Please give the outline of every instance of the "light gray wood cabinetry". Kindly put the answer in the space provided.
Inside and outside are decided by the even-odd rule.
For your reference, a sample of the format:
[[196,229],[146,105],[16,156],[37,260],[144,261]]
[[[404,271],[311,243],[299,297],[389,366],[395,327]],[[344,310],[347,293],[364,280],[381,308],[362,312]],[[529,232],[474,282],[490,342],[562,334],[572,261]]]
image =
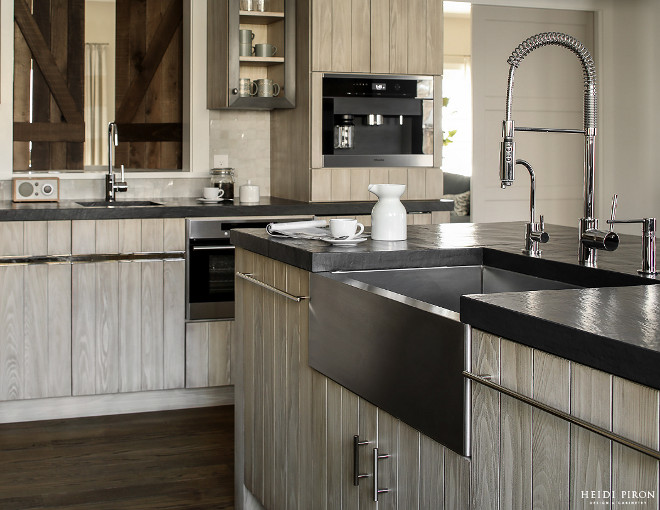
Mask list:
[[185,242],[184,219],[146,219],[142,220],[122,220],[74,221],[72,225],[73,254],[119,255],[118,260],[74,264],[72,270],[72,386],[74,395],[83,395],[179,388],[184,387],[185,367],[185,325],[184,321],[185,263],[182,259],[171,258],[121,259],[121,254],[152,253],[183,251]]
[[[0,400],[11,400],[71,395],[71,263],[33,264],[0,263],[0,325]],[[37,222],[0,222],[0,256],[13,257],[37,257],[51,255],[66,255],[71,253],[70,221],[41,221]]]
[[186,323],[185,368],[185,388],[217,386],[224,386],[232,384],[231,365],[231,344],[234,321],[199,321]]
[[[243,377],[244,483],[266,509],[364,509],[373,508],[406,510],[410,509],[467,508],[469,493],[469,461],[462,458],[309,367],[307,345],[309,304],[307,298],[297,302],[237,277],[237,341],[241,343]],[[258,280],[295,296],[308,296],[310,273],[238,248],[236,262],[237,271],[251,274]],[[357,434],[366,444],[358,447],[360,473],[370,475],[361,479],[358,486],[353,485],[353,437]],[[390,457],[378,461],[378,487],[391,489],[379,495],[379,503],[374,500],[374,448]]]
[[435,0],[312,0],[312,71],[442,75],[442,48],[443,26],[442,3]]
[[[658,509],[658,461],[576,425],[477,383],[472,385],[472,509],[587,508],[598,506],[617,508],[639,505]],[[659,423],[658,391],[480,331],[472,330],[472,372],[479,375],[490,375],[495,383],[626,438],[657,450]]]

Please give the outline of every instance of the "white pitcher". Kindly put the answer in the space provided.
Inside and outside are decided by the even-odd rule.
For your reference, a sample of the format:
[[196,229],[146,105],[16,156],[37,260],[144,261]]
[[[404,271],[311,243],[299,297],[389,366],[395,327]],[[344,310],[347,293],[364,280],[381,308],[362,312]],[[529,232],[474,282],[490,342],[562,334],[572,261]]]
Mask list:
[[400,200],[401,195],[405,192],[406,185],[400,184],[369,184],[368,190],[378,196],[379,200],[373,208],[371,216],[372,223],[371,232],[371,236],[372,240],[401,241],[407,239],[407,231],[406,210]]

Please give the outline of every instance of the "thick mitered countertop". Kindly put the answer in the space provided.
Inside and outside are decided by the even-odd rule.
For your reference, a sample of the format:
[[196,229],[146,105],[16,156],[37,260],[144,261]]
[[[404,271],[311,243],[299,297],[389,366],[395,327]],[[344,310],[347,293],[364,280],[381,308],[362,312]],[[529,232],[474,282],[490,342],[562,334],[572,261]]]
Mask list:
[[[111,205],[96,207],[84,207],[77,202],[92,201],[87,199],[62,201],[53,203],[14,203],[10,201],[0,201],[0,221],[78,220],[146,218],[217,217],[275,216],[290,215],[369,215],[376,201],[311,203],[290,200],[273,197],[261,197],[260,202],[247,204],[233,201],[224,201],[216,204],[202,203],[195,198],[178,198],[130,199],[134,200],[150,200],[159,204],[150,206],[131,206]],[[408,212],[449,211],[453,209],[453,200],[407,200],[403,202]],[[121,204],[123,198],[116,201]]]
[[399,242],[367,241],[353,247],[335,247],[321,241],[294,240],[270,237],[261,229],[243,229],[232,231],[231,238],[235,245],[312,272],[477,264],[483,264],[583,286],[583,289],[536,291],[462,296],[460,312],[462,321],[479,329],[660,390],[660,287],[655,279],[638,276],[637,270],[641,264],[641,237],[622,235],[618,251],[598,253],[597,268],[580,266],[577,257],[577,228],[548,225],[549,243],[542,245],[543,252],[539,259],[522,255],[524,222],[510,223],[419,225],[408,227],[408,240]]

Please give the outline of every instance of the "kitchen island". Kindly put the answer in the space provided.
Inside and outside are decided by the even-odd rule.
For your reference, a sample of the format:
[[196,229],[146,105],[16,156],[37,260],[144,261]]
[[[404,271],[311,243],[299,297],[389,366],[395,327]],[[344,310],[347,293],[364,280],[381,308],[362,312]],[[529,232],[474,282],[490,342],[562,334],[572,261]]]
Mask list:
[[[273,268],[260,275],[274,287],[306,297],[310,272],[343,271],[480,264],[584,287],[580,289],[505,293],[461,298],[461,320],[473,326],[466,369],[501,385],[656,451],[658,447],[658,365],[660,330],[655,313],[656,281],[636,274],[641,260],[639,237],[622,236],[618,251],[599,254],[598,269],[577,264],[577,229],[549,225],[550,243],[543,245],[542,258],[522,256],[524,223],[478,225],[430,225],[409,227],[409,240],[397,243],[368,241],[351,248],[331,247],[320,241],[270,239],[261,231],[233,231],[232,236],[246,269],[259,279],[260,267]],[[394,497],[400,509],[416,503],[421,508],[441,508],[428,494],[432,486],[447,508],[578,508],[607,503],[611,507],[633,504],[657,505],[658,461],[480,384],[472,383],[471,457],[462,457],[410,429],[407,423],[376,408],[376,416],[383,417],[370,440],[397,453],[394,479],[382,462],[379,485],[394,486],[391,494],[380,495],[381,502]],[[370,403],[307,366],[307,306],[303,300],[297,309],[300,363],[296,370],[300,449],[311,448],[318,457],[307,468],[302,461],[299,482],[328,491],[341,478],[343,491],[361,500],[364,482],[356,489],[333,464],[349,456],[352,437],[344,425],[354,419],[352,399],[356,399],[359,418]],[[246,394],[246,438],[260,438],[266,457],[254,459],[255,442],[246,449],[246,485],[269,508],[277,508],[278,478],[270,478],[268,466],[277,466],[278,456],[267,454],[268,438],[278,435],[258,409],[278,411],[278,393],[260,396],[256,388],[270,388],[269,380],[290,382],[292,363],[278,366],[279,338],[285,338],[289,347],[289,329],[269,333],[267,313],[262,327],[243,336],[248,354],[260,354],[244,367],[246,385],[256,401]],[[241,283],[241,290],[269,304],[268,292],[255,292],[251,283]],[[326,449],[315,450],[311,438],[319,439],[319,433],[325,437]],[[434,459],[427,441],[441,448],[442,462]],[[329,445],[338,425],[340,446],[336,452]],[[254,461],[266,465],[254,485]],[[298,493],[314,507],[315,491]],[[295,288],[288,289],[289,274],[298,276]],[[443,476],[428,480],[428,469]],[[259,375],[255,366],[270,360]],[[259,338],[271,338],[260,351]],[[257,416],[264,427],[251,428]],[[405,448],[411,438],[417,449]],[[389,423],[381,432],[380,423]],[[352,508],[349,504],[332,508]]]

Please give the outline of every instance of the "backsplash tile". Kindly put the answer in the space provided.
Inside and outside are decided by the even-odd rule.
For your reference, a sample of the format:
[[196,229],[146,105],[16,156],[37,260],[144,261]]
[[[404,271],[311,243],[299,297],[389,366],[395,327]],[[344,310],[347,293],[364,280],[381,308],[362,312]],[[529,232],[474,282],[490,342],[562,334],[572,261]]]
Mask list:
[[252,184],[260,185],[260,195],[270,195],[270,113],[259,111],[210,111],[210,135],[209,168],[213,167],[213,154],[227,154],[229,158],[229,166],[235,169],[236,187],[246,183],[250,179]]

